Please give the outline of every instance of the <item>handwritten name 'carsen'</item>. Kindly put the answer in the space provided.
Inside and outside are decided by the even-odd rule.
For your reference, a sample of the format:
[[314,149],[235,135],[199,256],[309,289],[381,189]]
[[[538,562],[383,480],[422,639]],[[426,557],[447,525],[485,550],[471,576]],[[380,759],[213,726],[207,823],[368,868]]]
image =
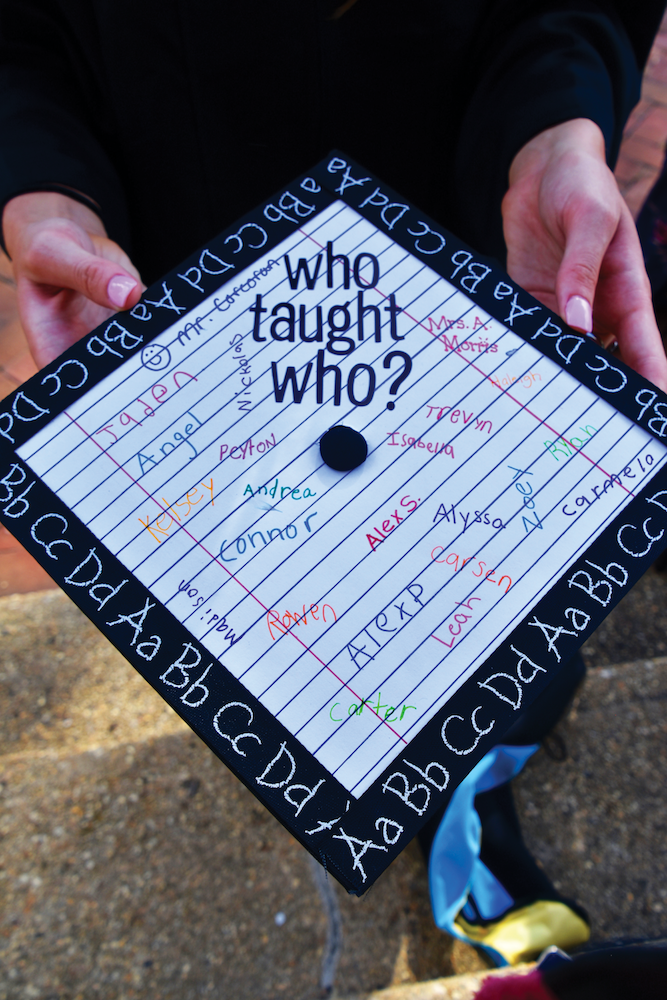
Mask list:
[[[507,575],[502,575],[500,579],[496,581],[494,573],[502,572],[498,567],[485,571],[487,563],[473,556],[463,557],[454,552],[450,552],[443,559],[442,555],[446,550],[441,546],[436,546],[431,553],[431,560],[437,563],[455,567],[453,572],[462,571],[467,564],[473,575],[478,578],[484,577],[484,580],[496,584],[500,587],[506,580],[505,594],[509,591],[513,580]],[[475,571],[475,565],[480,572]]]

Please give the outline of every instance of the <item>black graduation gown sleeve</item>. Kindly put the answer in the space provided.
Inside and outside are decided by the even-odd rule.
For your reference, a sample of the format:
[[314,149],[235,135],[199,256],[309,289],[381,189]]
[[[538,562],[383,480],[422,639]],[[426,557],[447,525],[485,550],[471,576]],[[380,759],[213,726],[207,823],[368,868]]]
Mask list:
[[0,207],[15,195],[35,190],[62,190],[96,209],[103,219],[112,238],[127,245],[129,234],[122,186],[107,153],[100,142],[99,135],[104,126],[103,102],[97,85],[86,72],[86,61],[77,50],[77,42],[56,3],[20,0],[0,4],[0,189]]
[[605,137],[608,164],[615,166],[625,123],[640,94],[641,76],[665,8],[664,0],[621,0],[617,2],[496,2],[473,43],[462,86],[465,94],[451,181],[458,205],[452,207],[452,226],[470,243],[502,258],[504,251],[499,207],[508,184],[508,171],[514,156],[530,138],[548,127],[575,118],[589,118],[599,125]]
[[572,117],[592,117],[604,130],[610,161],[615,157],[626,117],[637,98],[641,72],[664,6],[657,0],[567,3],[531,0],[358,0],[340,20],[328,21],[332,0],[229,0],[224,4],[177,0],[0,0],[0,207],[18,193],[38,189],[73,189],[95,203],[111,237],[123,245],[149,282],[250,207],[338,145],[481,250],[503,256],[500,206],[512,157],[536,132]]

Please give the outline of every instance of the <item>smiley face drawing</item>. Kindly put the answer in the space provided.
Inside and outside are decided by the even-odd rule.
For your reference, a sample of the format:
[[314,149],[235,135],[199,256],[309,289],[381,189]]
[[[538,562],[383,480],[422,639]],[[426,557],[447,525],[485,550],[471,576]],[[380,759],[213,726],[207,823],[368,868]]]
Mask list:
[[169,349],[154,343],[144,347],[141,353],[141,364],[153,371],[160,371],[165,369],[171,364],[171,357]]

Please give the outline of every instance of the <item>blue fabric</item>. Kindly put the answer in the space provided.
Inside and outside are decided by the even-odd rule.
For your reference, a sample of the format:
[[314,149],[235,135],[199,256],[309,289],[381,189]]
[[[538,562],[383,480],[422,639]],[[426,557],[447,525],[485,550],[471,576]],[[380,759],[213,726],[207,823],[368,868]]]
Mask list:
[[[476,859],[473,866],[471,884],[471,890],[478,910],[483,919],[492,920],[510,908],[515,903],[511,896],[480,859]],[[475,919],[475,910],[469,906],[466,914],[466,906],[463,906],[464,914],[469,919]]]
[[[475,796],[507,782],[519,773],[528,759],[537,751],[539,744],[525,746],[498,745],[481,760],[455,791],[434,839],[429,860],[429,880],[432,908],[437,926],[454,936],[467,940],[453,921],[463,908],[466,917],[465,904],[471,892],[482,918],[489,920],[499,916],[515,902],[501,884],[480,860],[481,824],[474,806]],[[506,964],[502,956],[498,956],[502,964]]]

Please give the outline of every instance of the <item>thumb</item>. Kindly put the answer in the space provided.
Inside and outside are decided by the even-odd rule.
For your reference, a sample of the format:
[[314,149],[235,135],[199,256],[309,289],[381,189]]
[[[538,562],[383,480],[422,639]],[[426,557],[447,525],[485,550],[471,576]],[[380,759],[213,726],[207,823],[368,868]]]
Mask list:
[[68,220],[57,220],[46,227],[42,227],[34,236],[24,262],[24,274],[35,283],[52,288],[56,292],[65,289],[77,292],[98,305],[114,310],[129,308],[137,302],[141,294],[142,285],[136,274],[132,274],[129,268],[113,257],[126,257],[121,249],[111,241],[105,238],[95,237],[95,243],[87,232]]

